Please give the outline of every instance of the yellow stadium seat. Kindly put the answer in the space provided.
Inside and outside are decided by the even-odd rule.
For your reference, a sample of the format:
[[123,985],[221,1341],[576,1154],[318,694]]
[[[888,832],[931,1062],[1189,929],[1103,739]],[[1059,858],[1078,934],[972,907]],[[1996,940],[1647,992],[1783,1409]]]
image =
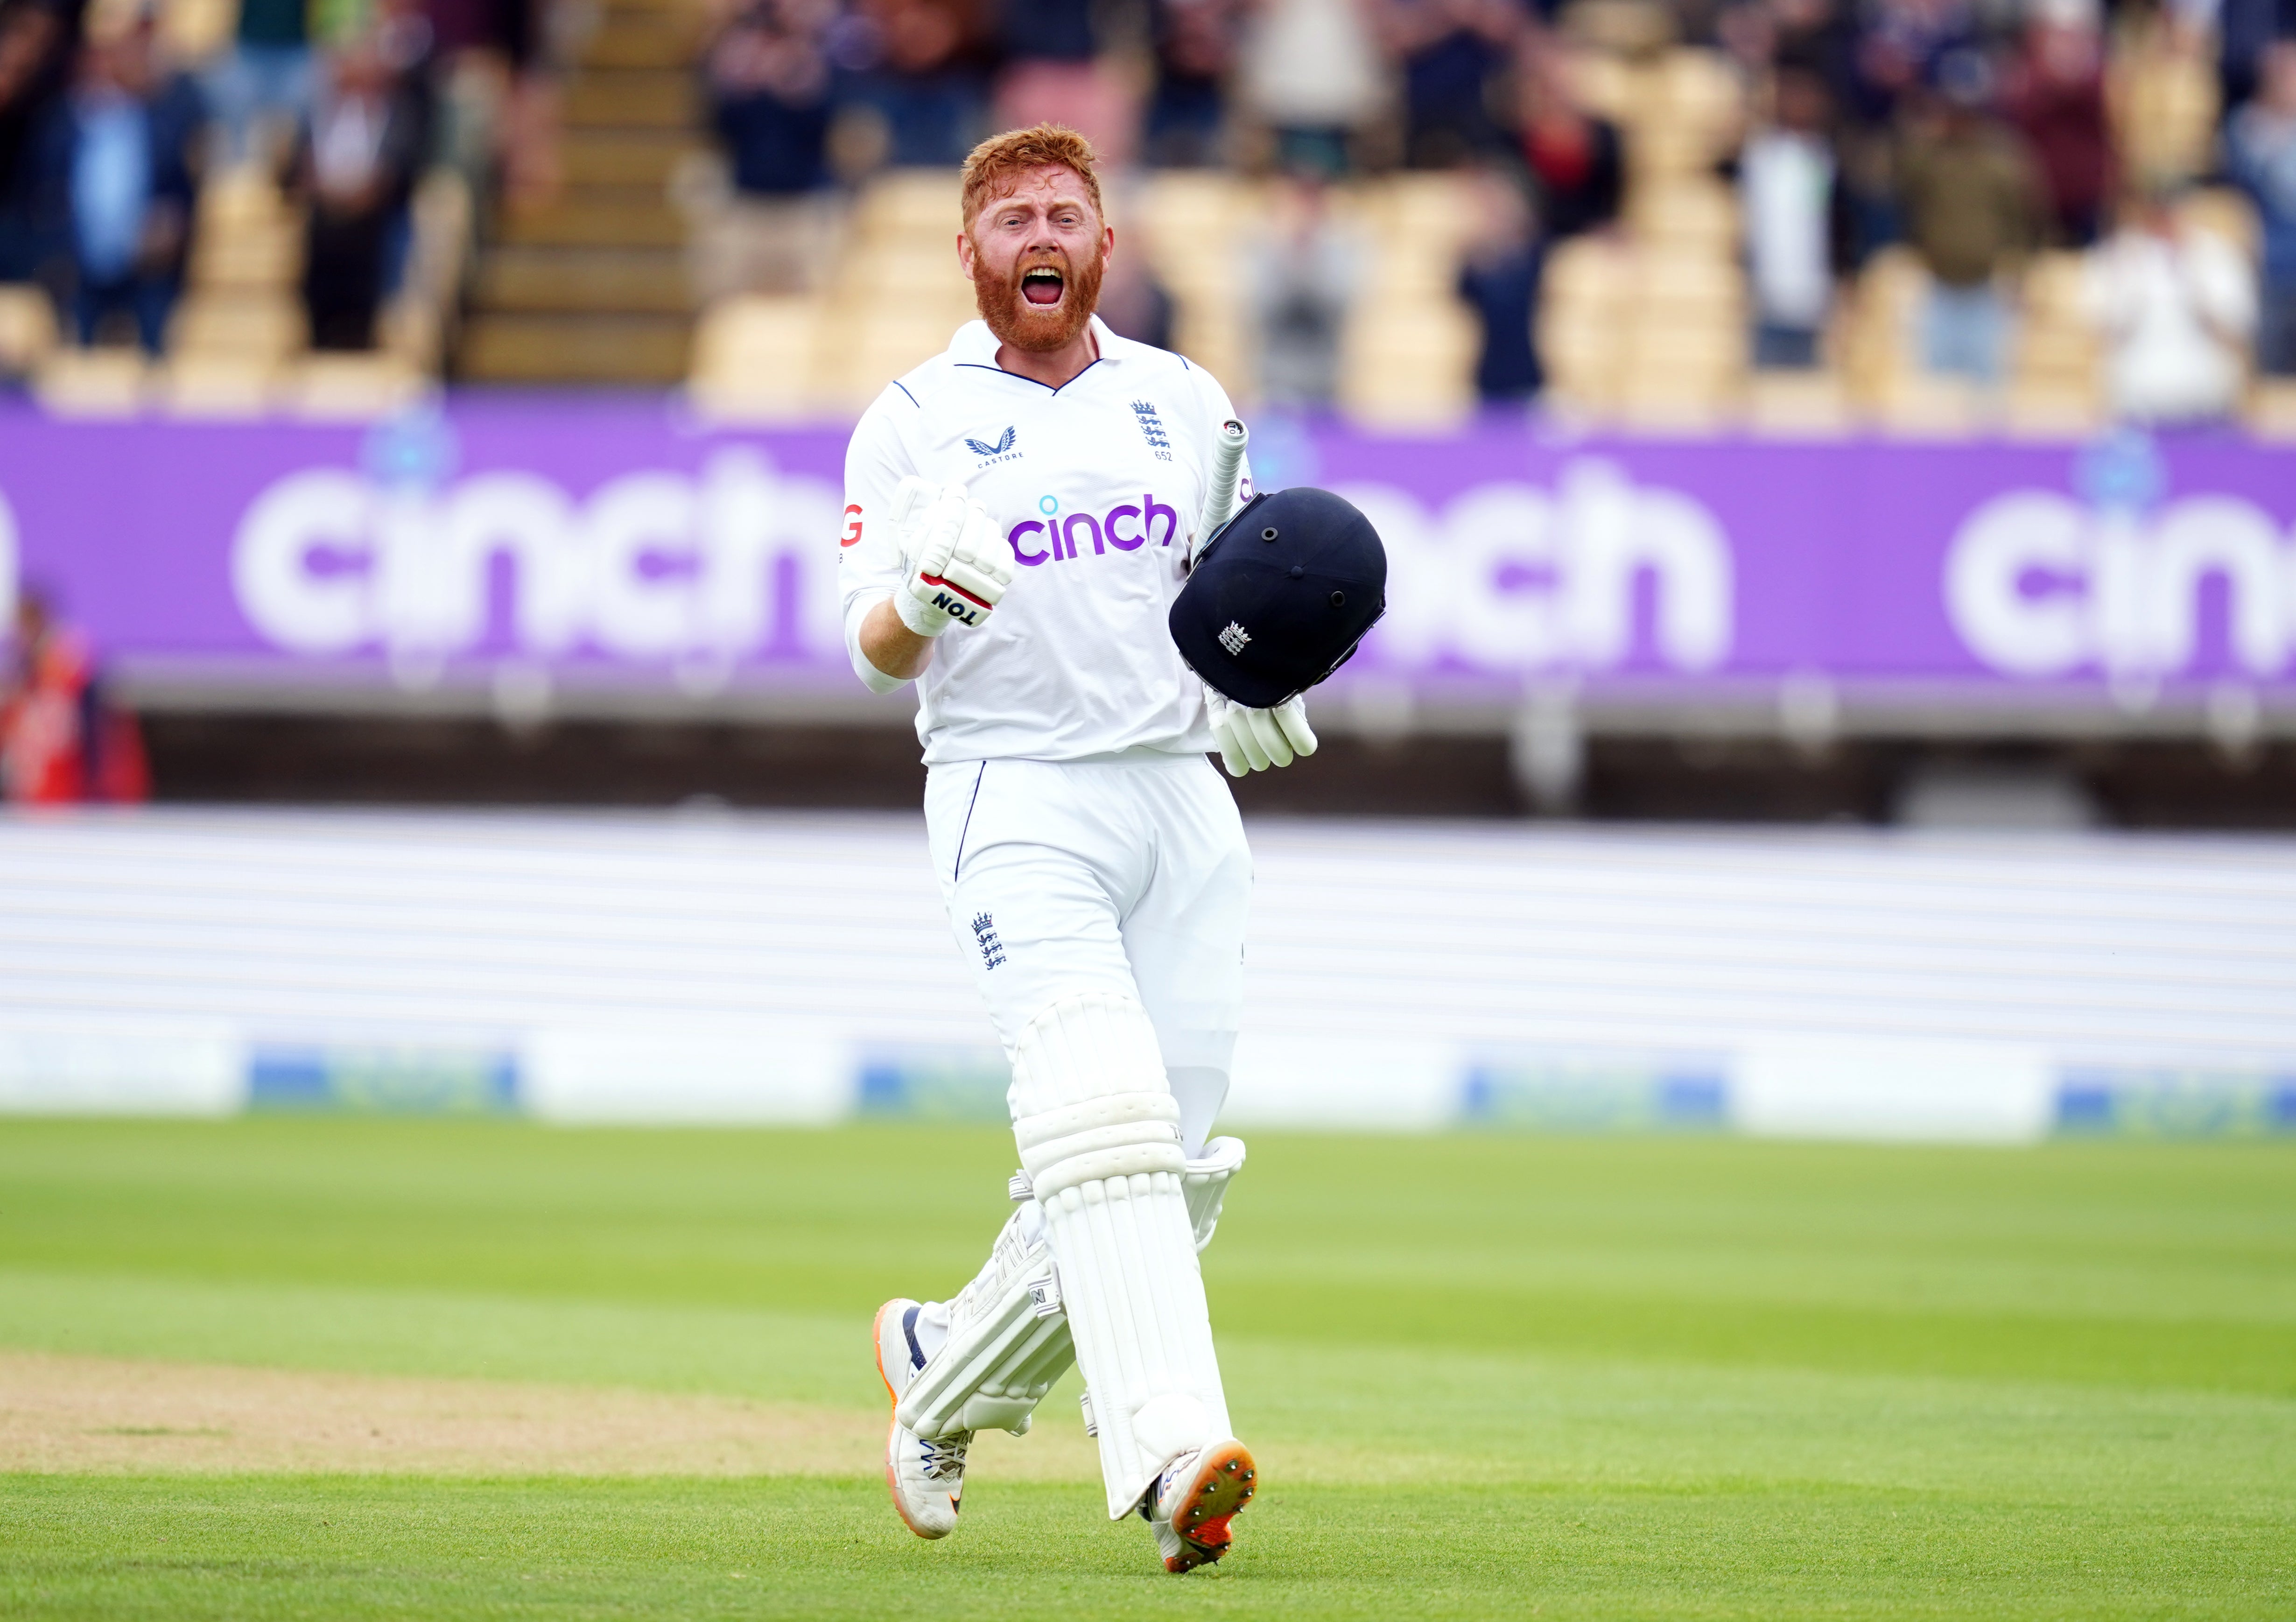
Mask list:
[[2083,437],[2102,425],[2106,414],[2101,391],[2091,382],[2051,377],[2044,379],[2016,379],[2005,392],[2001,413],[2002,426],[2012,437],[2049,439]]
[[2248,400],[2245,418],[2251,430],[2261,438],[2276,442],[2296,442],[2296,381],[2267,378],[2256,383]]
[[1847,433],[1855,423],[1845,381],[1838,373],[1827,370],[1755,372],[1748,379],[1745,395],[1745,421],[1749,428],[1760,434],[1794,438],[1830,438]]
[[1640,257],[1635,267],[1632,304],[1641,313],[1697,311],[1738,320],[1745,302],[1744,278],[1737,266],[1726,259],[1693,253],[1650,252]]
[[856,235],[865,240],[914,235],[943,237],[952,244],[962,223],[958,171],[952,169],[890,169],[872,179],[862,193],[854,217]]
[[61,348],[52,353],[32,378],[32,394],[46,410],[60,416],[112,417],[135,415],[145,403],[149,370],[140,350],[119,348]]
[[2085,382],[2094,376],[2100,356],[2100,340],[2095,330],[2086,324],[2059,324],[2029,321],[2022,324],[2015,337],[2013,372],[2020,378],[2074,380]]
[[249,223],[227,228],[204,229],[196,237],[191,272],[192,283],[202,290],[261,291],[291,288],[299,280],[305,250],[302,233],[290,223]]
[[2087,268],[2086,257],[2080,253],[2058,251],[2037,254],[2028,265],[2019,291],[2030,318],[2086,323]]
[[377,352],[364,354],[312,354],[301,359],[282,381],[277,397],[287,411],[299,417],[316,421],[365,421],[386,417],[407,407],[423,395],[429,384],[422,370],[401,356]]
[[272,362],[303,348],[305,342],[305,315],[299,304],[284,297],[222,295],[200,292],[184,299],[171,323],[170,353],[216,351]]
[[1726,256],[1734,250],[1741,229],[1736,198],[1725,184],[1705,176],[1684,175],[1638,182],[1628,197],[1626,214],[1637,237],[1647,242],[1677,244]]
[[970,284],[963,274],[953,233],[948,240],[908,237],[880,242],[846,258],[837,281],[839,291],[903,299],[917,297],[946,302],[956,295],[970,300]]
[[174,61],[195,63],[213,55],[229,44],[238,8],[231,0],[167,0],[157,9],[160,36]]
[[1629,256],[1618,243],[1602,238],[1581,236],[1557,245],[1547,256],[1541,285],[1543,300],[1581,305],[1607,304],[1623,296],[1622,290],[1628,273]]
[[59,335],[53,304],[45,290],[30,284],[0,284],[0,373],[22,376],[34,371],[55,348]]
[[1632,119],[1646,95],[1650,73],[1623,55],[1607,52],[1582,50],[1573,53],[1566,70],[1580,104],[1599,116],[1619,124]]
[[1991,403],[1976,388],[1960,380],[1939,377],[1909,368],[1890,378],[1887,389],[1868,404],[1874,422],[1893,437],[1916,439],[1960,438],[1972,437],[1988,424],[1995,414]]
[[274,356],[259,353],[201,353],[196,351],[172,356],[158,371],[155,390],[159,404],[173,415],[200,418],[253,418],[265,414],[273,405],[281,374]]
[[201,188],[197,207],[200,228],[230,230],[250,225],[270,226],[292,219],[293,214],[275,180],[265,170],[251,166],[224,170],[209,178]]
[[814,403],[824,315],[820,301],[810,297],[750,295],[722,301],[705,313],[695,333],[690,396],[704,414],[750,419],[788,419],[804,414]]

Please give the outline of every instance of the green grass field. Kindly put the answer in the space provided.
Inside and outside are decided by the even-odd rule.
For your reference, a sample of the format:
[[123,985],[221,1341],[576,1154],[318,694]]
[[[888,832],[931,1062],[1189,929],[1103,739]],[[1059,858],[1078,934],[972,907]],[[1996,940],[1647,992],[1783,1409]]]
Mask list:
[[[1161,1575],[1139,1524],[1108,1525],[1078,1442],[1073,1375],[1046,1405],[1037,1436],[994,1450],[974,1472],[959,1534],[930,1546],[902,1531],[866,1466],[726,1475],[431,1474],[23,1468],[22,1418],[0,1383],[0,1444],[16,1473],[0,1475],[0,1615],[12,1618],[1561,1617],[2284,1618],[2296,1616],[2296,1143],[2068,1143],[2016,1151],[1486,1135],[1394,1142],[1259,1136],[1205,1266],[1234,1414],[1268,1481],[1224,1566],[1182,1579]],[[565,1132],[518,1124],[259,1119],[213,1124],[0,1122],[0,1349],[177,1363],[529,1382],[800,1404],[857,1432],[882,1422],[866,1326],[887,1295],[945,1293],[971,1274],[1001,1216],[1011,1144],[1001,1132],[869,1127],[826,1133]]]

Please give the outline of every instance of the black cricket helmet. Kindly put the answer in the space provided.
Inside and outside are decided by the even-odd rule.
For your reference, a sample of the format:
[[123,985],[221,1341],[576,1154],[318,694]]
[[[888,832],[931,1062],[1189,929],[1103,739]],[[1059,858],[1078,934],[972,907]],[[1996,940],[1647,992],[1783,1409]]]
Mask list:
[[1198,551],[1189,578],[1168,612],[1168,622],[1176,647],[1193,672],[1233,702],[1253,709],[1272,708],[1318,684],[1346,660],[1385,610],[1386,559],[1382,543],[1369,520],[1352,504],[1327,490],[1301,487],[1258,495]]

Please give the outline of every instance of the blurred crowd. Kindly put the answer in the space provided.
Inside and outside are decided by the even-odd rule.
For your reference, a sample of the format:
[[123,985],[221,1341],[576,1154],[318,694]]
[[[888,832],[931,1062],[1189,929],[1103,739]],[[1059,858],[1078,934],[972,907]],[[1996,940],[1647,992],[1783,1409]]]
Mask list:
[[[1930,276],[1919,346],[1931,371],[1988,387],[2002,377],[2021,264],[2045,249],[2092,251],[2088,304],[2107,346],[2110,389],[2124,414],[2165,421],[2223,413],[2252,356],[2265,372],[2296,374],[2296,4],[2287,0],[2135,0],[2111,12],[2096,0],[1676,0],[1663,7],[1595,0],[1574,12],[1624,11],[1652,42],[1708,47],[1737,76],[1741,111],[1721,168],[1738,195],[1756,367],[1816,365],[1846,281],[1884,249],[1910,248]],[[1036,0],[736,0],[719,20],[705,68],[716,120],[758,241],[791,242],[786,274],[745,284],[802,287],[835,178],[874,164],[950,165],[982,131],[1049,117],[1085,130],[1117,166],[1230,166],[1281,177],[1242,289],[1259,325],[1263,396],[1282,404],[1328,406],[1344,312],[1363,291],[1360,248],[1324,204],[1332,183],[1393,168],[1473,168],[1477,213],[1457,291],[1486,328],[1476,386],[1489,402],[1536,397],[1543,373],[1533,332],[1543,258],[1559,242],[1618,227],[1628,166],[1620,128],[1583,94],[1573,19],[1543,0],[1142,0],[1138,5]],[[2218,151],[2197,173],[2152,173],[2121,150],[2109,70],[2136,42],[2199,60],[2220,87]],[[2177,207],[2179,190],[2200,181],[2241,186],[2253,201],[2262,252],[2194,225]],[[1154,337],[1157,299],[1143,298],[1138,318]]]
[[126,332],[156,355],[185,281],[203,181],[227,170],[258,170],[277,180],[306,221],[301,292],[314,348],[359,350],[373,344],[376,312],[405,268],[414,185],[430,164],[455,164],[485,184],[516,168],[515,119],[523,87],[539,78],[530,10],[523,0],[242,0],[222,47],[190,56],[151,0],[0,0],[0,283],[39,283],[53,291],[66,328],[86,344],[110,329]]
[[[2001,380],[2019,316],[2019,273],[2037,253],[2087,253],[2085,297],[2121,414],[2165,422],[2222,414],[2251,371],[2296,376],[2296,0],[692,0],[701,111],[724,151],[723,201],[696,247],[701,293],[813,291],[833,266],[844,199],[882,168],[954,166],[987,131],[1050,119],[1090,135],[1117,174],[1206,167],[1268,177],[1274,184],[1237,275],[1255,336],[1260,397],[1310,410],[1332,403],[1341,330],[1371,288],[1366,245],[1335,200],[1354,179],[1399,171],[1464,171],[1472,207],[1455,291],[1483,331],[1475,388],[1492,404],[1537,398],[1545,377],[1537,317],[1546,266],[1561,243],[1619,232],[1636,167],[1627,111],[1588,91],[1587,54],[1693,47],[1725,67],[1733,86],[1727,139],[1702,159],[1734,193],[1751,365],[1778,372],[1823,365],[1846,291],[1879,254],[1914,255],[1926,276],[1917,341],[1931,372],[1986,389]],[[477,200],[551,187],[553,90],[602,14],[638,0],[241,0],[223,47],[185,62],[148,0],[0,0],[0,282],[41,281],[84,342],[108,330],[158,349],[183,283],[202,176],[250,166],[279,176],[306,220],[301,299],[316,347],[364,348],[408,257],[409,197],[430,165],[461,170]],[[2140,51],[2181,58],[2215,89],[2210,151],[2167,171],[2129,149],[2132,107],[2116,103],[2115,63]],[[1173,299],[1136,258],[1111,280],[1107,314],[1136,337],[1170,339]],[[2227,234],[2181,205],[2196,183],[2241,191],[2252,230]]]

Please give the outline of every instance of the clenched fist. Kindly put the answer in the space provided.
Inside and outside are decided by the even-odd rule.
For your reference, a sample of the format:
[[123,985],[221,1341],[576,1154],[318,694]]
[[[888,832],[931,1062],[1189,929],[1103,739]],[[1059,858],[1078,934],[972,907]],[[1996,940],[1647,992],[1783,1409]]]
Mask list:
[[906,589],[893,594],[894,607],[904,626],[918,635],[934,639],[957,625],[978,627],[990,616],[1013,578],[1009,550],[984,507],[960,484],[935,485],[913,476],[904,479],[893,496],[892,516],[907,571]]

